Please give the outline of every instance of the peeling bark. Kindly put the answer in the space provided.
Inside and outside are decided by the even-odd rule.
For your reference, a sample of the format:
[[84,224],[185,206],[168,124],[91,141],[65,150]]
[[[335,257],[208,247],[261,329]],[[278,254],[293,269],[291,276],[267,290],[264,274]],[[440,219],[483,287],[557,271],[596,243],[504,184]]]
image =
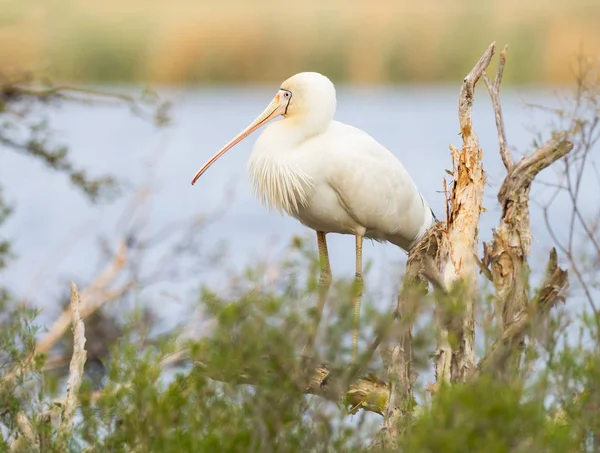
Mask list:
[[477,266],[475,258],[478,241],[478,228],[485,182],[485,174],[482,163],[482,152],[479,147],[478,138],[473,129],[471,116],[474,99],[475,86],[488,66],[495,51],[495,43],[492,43],[469,74],[465,77],[460,91],[458,115],[463,144],[460,151],[451,145],[451,153],[453,164],[453,185],[449,199],[448,216],[441,246],[439,266],[445,290],[459,300],[459,313],[454,315],[451,326],[445,321],[447,308],[438,304],[437,315],[439,324],[438,345],[435,355],[435,367],[437,383],[464,381],[475,366],[474,333],[475,303],[477,284]]
[[[538,173],[565,155],[573,148],[573,144],[566,140],[566,133],[557,134],[529,156],[524,158],[515,165],[507,148],[499,94],[500,85],[506,60],[506,47],[501,55],[498,71],[493,83],[485,76],[486,83],[493,104],[499,140],[499,151],[508,172],[499,191],[498,198],[502,211],[498,228],[494,230],[492,240],[484,246],[484,254],[482,265],[489,271],[496,292],[495,301],[496,314],[499,318],[503,341],[510,339],[513,349],[506,352],[513,357],[497,362],[498,372],[510,371],[514,373],[519,369],[520,353],[524,347],[525,329],[518,329],[519,334],[515,335],[511,333],[515,325],[519,323],[529,303],[529,278],[530,270],[528,262],[531,240],[529,201],[531,184]],[[563,282],[559,282],[562,286],[567,284],[566,272]]]
[[514,347],[525,335],[526,331],[534,321],[538,320],[548,312],[562,297],[568,286],[568,272],[558,267],[557,249],[552,249],[549,260],[544,281],[533,300],[527,305],[522,306],[513,316],[510,321],[505,327],[501,335],[492,345],[485,356],[479,362],[476,373],[493,373],[498,374],[503,372],[510,357],[519,349]]

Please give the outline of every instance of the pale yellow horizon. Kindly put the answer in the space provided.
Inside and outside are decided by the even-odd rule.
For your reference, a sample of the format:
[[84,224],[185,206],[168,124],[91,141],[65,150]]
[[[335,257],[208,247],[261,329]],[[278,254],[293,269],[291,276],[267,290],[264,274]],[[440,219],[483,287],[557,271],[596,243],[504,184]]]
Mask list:
[[170,84],[280,81],[296,71],[317,70],[326,73],[337,81],[354,83],[439,82],[455,80],[493,40],[501,47],[508,43],[510,63],[506,73],[506,83],[564,84],[572,81],[576,58],[581,54],[594,58],[600,57],[600,2],[588,0],[475,1],[471,0],[422,1],[398,0],[304,0],[295,2],[230,0],[226,1],[108,0],[97,2],[86,0],[49,0],[44,3],[0,0],[0,65],[5,68],[33,70],[64,80],[92,82],[139,82]]

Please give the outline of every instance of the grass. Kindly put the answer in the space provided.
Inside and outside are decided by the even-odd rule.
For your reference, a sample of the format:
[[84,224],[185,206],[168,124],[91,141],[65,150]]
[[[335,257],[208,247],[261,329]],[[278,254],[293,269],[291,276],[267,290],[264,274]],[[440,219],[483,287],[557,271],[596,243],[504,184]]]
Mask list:
[[312,69],[325,73],[335,80],[357,83],[444,82],[460,78],[492,40],[510,46],[510,68],[506,74],[506,83],[561,83],[570,81],[572,64],[580,50],[589,55],[600,55],[600,2],[594,0],[506,1],[501,2],[464,0],[375,0],[305,0],[293,2],[230,0],[129,0],[94,2],[83,0],[48,0],[44,3],[27,0],[0,0],[0,66],[34,67],[46,71],[55,77],[74,81],[117,82],[145,81],[170,84],[248,82],[278,82],[296,72]]

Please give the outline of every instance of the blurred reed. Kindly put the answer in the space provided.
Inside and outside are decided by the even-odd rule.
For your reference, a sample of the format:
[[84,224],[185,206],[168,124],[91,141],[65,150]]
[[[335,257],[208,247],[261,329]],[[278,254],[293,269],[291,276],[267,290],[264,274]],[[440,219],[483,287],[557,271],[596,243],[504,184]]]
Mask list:
[[299,0],[295,2],[263,0],[105,0],[98,2],[87,0],[0,0],[0,63],[2,67],[31,68],[64,80],[95,82],[146,82],[172,84],[251,82],[278,82],[296,72],[312,69],[327,74],[335,81],[358,83],[394,83],[401,82],[440,83],[457,80],[492,40],[510,47],[511,70],[506,73],[505,83],[564,83],[572,80],[572,70],[578,54],[600,55],[600,0],[505,0],[501,1],[467,0]]

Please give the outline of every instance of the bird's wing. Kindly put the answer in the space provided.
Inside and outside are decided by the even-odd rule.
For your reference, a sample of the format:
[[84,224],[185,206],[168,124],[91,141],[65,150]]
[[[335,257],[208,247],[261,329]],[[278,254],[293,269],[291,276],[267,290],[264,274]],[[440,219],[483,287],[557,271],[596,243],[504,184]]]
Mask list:
[[364,131],[335,121],[326,135],[330,170],[328,174],[328,181],[351,216],[368,229],[376,230],[388,235],[395,235],[411,239],[422,233],[422,227],[428,216],[429,207],[424,200],[416,185],[403,165],[393,154]]

